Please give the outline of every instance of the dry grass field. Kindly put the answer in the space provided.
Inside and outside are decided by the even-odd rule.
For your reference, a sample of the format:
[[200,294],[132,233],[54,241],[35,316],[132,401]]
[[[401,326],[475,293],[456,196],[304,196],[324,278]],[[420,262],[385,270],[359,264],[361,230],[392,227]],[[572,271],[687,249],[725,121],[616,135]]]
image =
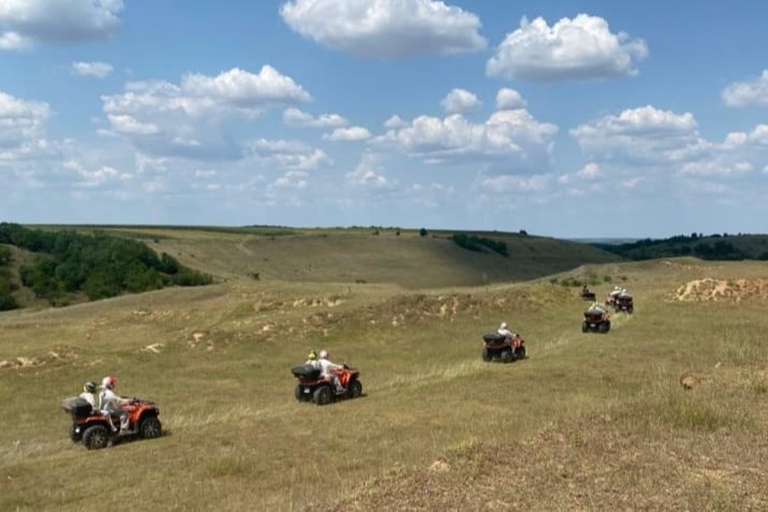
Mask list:
[[[471,277],[442,280],[425,255],[419,267],[411,265],[417,253],[389,254],[381,237],[359,264],[345,248],[335,262],[328,249],[295,246],[290,236],[271,239],[213,232],[210,237],[172,234],[149,242],[185,258],[183,262],[218,275],[220,283],[208,287],[164,290],[57,309],[33,309],[0,314],[0,510],[581,510],[586,509],[763,510],[768,508],[768,348],[763,340],[768,324],[768,301],[757,293],[738,301],[732,297],[768,276],[768,263],[705,263],[694,259],[592,264],[564,273],[517,283]],[[70,419],[58,406],[62,398],[79,393],[83,381],[116,374],[118,393],[156,400],[167,435],[157,440],[123,443],[97,452],[71,443],[67,435]],[[290,367],[302,361],[310,348],[327,348],[333,359],[360,368],[364,397],[323,407],[295,402]],[[589,272],[611,282],[595,288],[601,295],[619,281],[636,295],[635,314],[616,316],[608,335],[580,333],[582,303],[572,289],[549,282]],[[508,365],[481,362],[482,334],[495,329],[502,319],[525,337],[530,358]],[[707,279],[723,281],[728,292],[680,301],[688,283]],[[286,257],[262,256],[265,244],[279,244]],[[566,270],[566,253],[555,255],[553,273]],[[441,262],[443,277],[462,273]],[[481,262],[468,267],[481,274]],[[260,271],[259,282],[246,274]]]

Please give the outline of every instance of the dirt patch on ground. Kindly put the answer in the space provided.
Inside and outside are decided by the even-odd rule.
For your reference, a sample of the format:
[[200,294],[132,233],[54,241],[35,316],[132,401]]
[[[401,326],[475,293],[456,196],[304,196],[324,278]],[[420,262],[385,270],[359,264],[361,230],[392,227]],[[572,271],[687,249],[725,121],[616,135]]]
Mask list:
[[666,260],[661,263],[667,267],[674,268],[675,270],[692,271],[710,271],[724,268],[721,266],[714,266],[691,264],[687,264]]
[[746,278],[725,280],[719,279],[706,278],[691,281],[681,286],[669,295],[669,300],[687,302],[740,302],[746,300],[768,300],[768,278]]
[[68,363],[74,360],[78,357],[74,349],[67,347],[58,347],[44,353],[33,356],[20,356],[5,360],[0,360],[0,369],[23,369],[57,364]]

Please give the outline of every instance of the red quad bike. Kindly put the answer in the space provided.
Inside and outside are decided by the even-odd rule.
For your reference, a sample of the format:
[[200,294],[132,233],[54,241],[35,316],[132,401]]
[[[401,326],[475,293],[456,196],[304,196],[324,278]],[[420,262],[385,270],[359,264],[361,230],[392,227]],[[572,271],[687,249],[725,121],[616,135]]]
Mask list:
[[633,314],[633,298],[630,294],[624,293],[617,296],[615,300],[613,305],[616,312],[625,312],[629,314]]
[[[162,427],[159,418],[159,409],[153,402],[130,398],[128,403],[122,404],[121,409],[128,413],[129,426],[126,432],[114,432],[106,415],[93,409],[87,401],[80,397],[66,398],[62,403],[62,408],[71,415],[70,439],[75,443],[81,442],[88,450],[105,448],[110,441],[138,438],[143,439],[159,438],[162,434]],[[120,423],[119,416],[112,416],[112,424],[119,429]]]
[[358,398],[362,393],[363,388],[359,379],[360,371],[350,368],[345,364],[342,369],[332,370],[338,377],[341,385],[346,389],[343,393],[336,392],[333,382],[328,378],[322,378],[320,370],[310,365],[301,365],[292,367],[292,373],[298,381],[295,391],[295,398],[301,402],[312,402],[318,405],[325,405],[337,400]]
[[483,334],[484,346],[482,353],[482,360],[485,362],[490,362],[497,359],[503,363],[507,363],[526,358],[526,349],[524,345],[524,341],[518,334],[511,337],[496,333]]
[[582,323],[582,333],[591,332],[607,333],[610,329],[611,324],[610,317],[607,312],[593,309],[589,309],[584,312],[584,319]]

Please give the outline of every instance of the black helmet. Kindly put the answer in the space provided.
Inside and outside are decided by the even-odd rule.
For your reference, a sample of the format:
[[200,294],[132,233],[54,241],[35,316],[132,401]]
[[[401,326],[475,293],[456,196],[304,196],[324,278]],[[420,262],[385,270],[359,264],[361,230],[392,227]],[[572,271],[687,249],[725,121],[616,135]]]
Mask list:
[[95,393],[97,389],[97,385],[94,381],[88,381],[84,384],[83,388],[85,392],[91,393]]

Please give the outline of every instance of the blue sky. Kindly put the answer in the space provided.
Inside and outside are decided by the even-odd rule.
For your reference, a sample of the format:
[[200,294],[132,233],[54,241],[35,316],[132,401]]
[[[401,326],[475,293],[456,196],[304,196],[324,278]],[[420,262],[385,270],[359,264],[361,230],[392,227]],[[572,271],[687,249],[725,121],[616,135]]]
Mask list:
[[767,232],[768,226],[768,36],[764,28],[768,3],[750,1],[648,2],[583,1],[281,0],[212,2],[201,0],[0,0],[0,220],[27,223],[79,223],[333,226],[374,225],[433,228],[519,230],[560,237],[661,236],[693,232]]

